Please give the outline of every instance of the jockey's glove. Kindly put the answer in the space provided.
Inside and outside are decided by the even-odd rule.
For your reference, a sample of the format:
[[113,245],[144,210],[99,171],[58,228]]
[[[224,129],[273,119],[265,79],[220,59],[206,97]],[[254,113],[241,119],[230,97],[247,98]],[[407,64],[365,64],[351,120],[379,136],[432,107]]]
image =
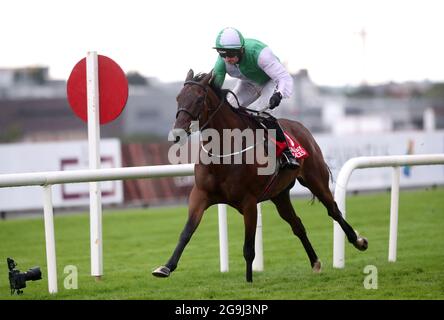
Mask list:
[[271,97],[269,101],[270,109],[273,109],[279,105],[282,99],[282,94],[278,91],[276,91]]

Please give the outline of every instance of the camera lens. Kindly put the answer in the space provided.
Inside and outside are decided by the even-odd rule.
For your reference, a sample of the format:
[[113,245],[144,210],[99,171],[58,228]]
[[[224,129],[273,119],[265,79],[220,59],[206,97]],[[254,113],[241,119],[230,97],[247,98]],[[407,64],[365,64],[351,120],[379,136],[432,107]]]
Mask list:
[[32,280],[33,281],[42,279],[41,272],[40,268],[38,267],[32,267],[34,268],[30,268],[25,274],[25,277],[26,281]]

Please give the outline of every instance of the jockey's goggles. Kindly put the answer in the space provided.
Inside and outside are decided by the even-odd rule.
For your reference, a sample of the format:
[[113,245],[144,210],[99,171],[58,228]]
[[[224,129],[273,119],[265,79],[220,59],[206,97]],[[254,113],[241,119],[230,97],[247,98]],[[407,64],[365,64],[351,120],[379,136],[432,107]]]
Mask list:
[[240,50],[232,50],[222,49],[218,49],[217,51],[222,58],[226,58],[227,57],[232,58],[240,55]]

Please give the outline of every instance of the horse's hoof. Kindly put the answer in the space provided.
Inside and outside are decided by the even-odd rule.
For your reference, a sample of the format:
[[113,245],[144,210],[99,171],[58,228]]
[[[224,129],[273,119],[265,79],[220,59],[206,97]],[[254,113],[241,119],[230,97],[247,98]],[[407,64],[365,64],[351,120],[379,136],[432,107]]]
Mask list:
[[312,269],[314,273],[321,273],[321,271],[322,265],[320,260],[318,260],[313,264]]
[[367,250],[368,246],[368,240],[364,237],[362,237],[360,236],[358,231],[356,230],[354,230],[355,234],[356,234],[357,238],[356,242],[352,244],[358,249],[358,250],[363,251]]
[[152,275],[156,277],[159,277],[164,278],[169,277],[169,276],[171,272],[169,268],[165,266],[161,266],[159,267],[153,271],[152,270]]
[[367,250],[368,246],[368,240],[364,237],[358,237],[357,241],[354,244],[354,245],[358,250],[363,251]]

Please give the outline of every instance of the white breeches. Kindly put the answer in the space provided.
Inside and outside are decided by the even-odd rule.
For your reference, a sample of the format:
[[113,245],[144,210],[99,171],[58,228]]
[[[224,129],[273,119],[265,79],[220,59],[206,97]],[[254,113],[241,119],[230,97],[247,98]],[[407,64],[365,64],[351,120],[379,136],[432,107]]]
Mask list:
[[[233,90],[237,97],[241,107],[248,107],[249,109],[258,110],[262,109],[269,104],[269,100],[271,96],[272,96],[276,89],[276,85],[273,81],[269,81],[263,85],[259,85],[248,80],[238,80]],[[227,96],[227,100],[233,107],[237,108],[239,107],[233,95],[229,93]],[[268,109],[267,112],[272,114],[275,109],[273,110]]]

